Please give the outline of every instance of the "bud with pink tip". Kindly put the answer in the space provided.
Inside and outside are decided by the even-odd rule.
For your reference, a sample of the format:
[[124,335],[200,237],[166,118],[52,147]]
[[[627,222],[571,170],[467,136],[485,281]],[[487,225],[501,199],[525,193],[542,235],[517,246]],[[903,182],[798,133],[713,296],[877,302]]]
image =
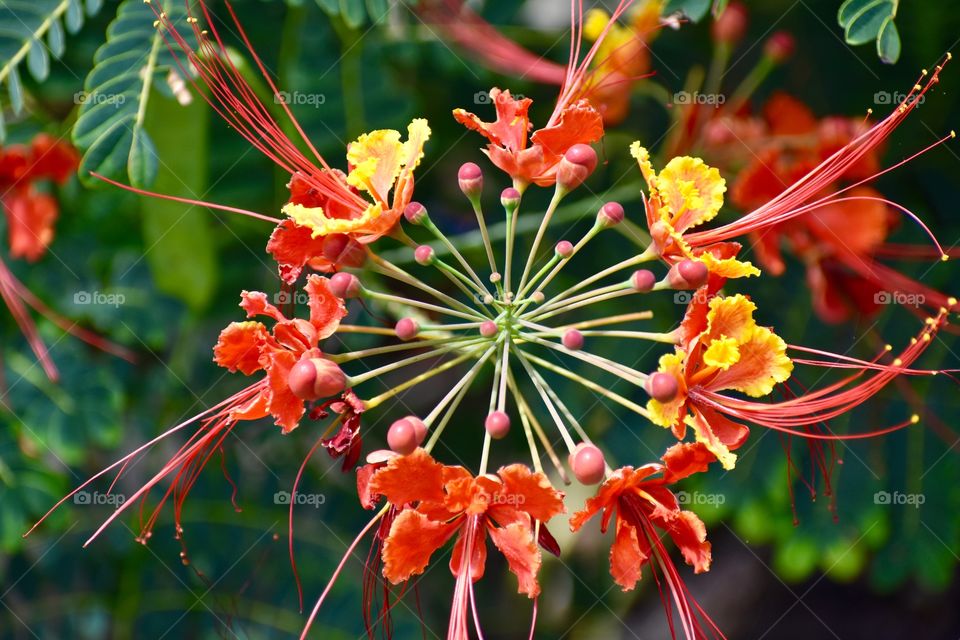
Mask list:
[[334,265],[358,268],[363,265],[366,259],[366,249],[360,244],[345,234],[329,234],[323,240],[320,254]]
[[702,261],[686,259],[679,262],[671,267],[667,277],[669,284],[676,289],[696,289],[704,285],[707,281],[709,273],[705,264]]
[[582,484],[590,485],[596,484],[602,481],[605,473],[605,460],[602,452],[594,445],[587,443],[579,443],[570,455],[568,461],[575,476]]
[[766,42],[764,46],[764,54],[775,63],[780,64],[788,59],[793,55],[795,48],[795,39],[790,33],[783,31],[778,31],[771,36]]
[[485,421],[485,428],[488,434],[494,439],[503,439],[509,432],[511,423],[509,417],[505,412],[499,411],[494,411],[488,415]]
[[608,202],[602,206],[598,214],[598,222],[605,227],[612,227],[622,222],[625,216],[624,208],[618,202]]
[[390,449],[396,453],[402,455],[407,455],[413,452],[419,445],[416,429],[414,425],[409,418],[403,418],[394,422],[389,428],[387,434],[387,442]]
[[479,328],[479,331],[482,336],[486,338],[490,338],[494,336],[499,332],[499,327],[493,320],[483,321]]
[[395,324],[395,332],[399,340],[408,341],[416,337],[420,329],[418,322],[414,319],[409,317],[403,317]]
[[330,277],[330,288],[334,295],[342,299],[347,299],[354,298],[358,296],[362,288],[359,280],[355,275],[345,272],[339,272]]
[[468,199],[475,200],[480,196],[483,186],[483,176],[482,171],[478,165],[471,162],[467,162],[462,165],[458,172],[458,180],[460,189]]
[[512,187],[508,187],[503,190],[501,194],[501,203],[504,208],[509,210],[513,210],[519,205],[521,197],[521,193],[516,189]]
[[433,263],[435,256],[433,248],[428,245],[420,245],[415,250],[414,257],[416,262],[421,265],[427,266]]
[[561,340],[563,345],[568,349],[576,351],[582,349],[584,342],[584,338],[581,332],[575,329],[568,329],[563,335]]
[[645,388],[649,395],[654,399],[661,403],[668,403],[675,399],[679,390],[679,386],[676,377],[671,374],[662,372],[656,372],[649,376],[646,383]]
[[640,293],[645,293],[652,290],[656,283],[656,277],[651,271],[644,269],[633,272],[630,279],[630,284],[633,289]]
[[574,247],[572,243],[566,240],[561,240],[563,241],[558,242],[555,248],[556,254],[562,258],[570,258],[573,254]]
[[420,203],[412,200],[404,209],[403,214],[408,222],[415,225],[420,225],[428,219],[426,208]]
[[423,443],[428,432],[428,427],[419,417],[412,415],[406,417],[406,420],[413,426],[416,436],[418,446]]
[[740,2],[733,1],[729,4],[714,22],[711,29],[712,36],[715,42],[731,45],[735,44],[741,40],[746,32],[748,21],[748,13],[746,7]]
[[562,189],[569,190],[576,188],[586,180],[596,168],[598,160],[596,152],[591,146],[580,143],[570,147],[559,162],[557,170],[557,183]]
[[345,389],[347,382],[346,376],[337,364],[323,358],[311,357],[302,359],[295,364],[288,375],[287,381],[290,389],[295,396],[303,400],[312,401],[337,395]]

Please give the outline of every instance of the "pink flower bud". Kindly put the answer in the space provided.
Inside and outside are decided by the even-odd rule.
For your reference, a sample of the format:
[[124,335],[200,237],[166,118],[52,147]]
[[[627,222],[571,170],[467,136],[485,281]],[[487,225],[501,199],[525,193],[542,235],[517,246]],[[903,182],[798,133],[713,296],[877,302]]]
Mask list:
[[416,449],[418,445],[416,429],[408,418],[403,418],[394,422],[389,428],[387,434],[387,442],[390,449],[395,452],[401,455],[407,455],[411,453]]
[[355,275],[345,272],[339,272],[330,277],[330,288],[334,295],[342,299],[354,298],[358,296],[361,290],[361,285],[359,280]]
[[406,419],[413,427],[416,435],[418,447],[424,441],[428,432],[428,428],[424,422],[419,417],[411,415],[406,417]]
[[569,329],[562,335],[562,344],[568,349],[576,351],[582,349],[584,342],[584,338],[581,332],[575,329]]
[[363,265],[366,259],[366,249],[360,244],[345,234],[331,234],[324,238],[321,249],[322,256],[329,261],[340,267],[352,267],[357,268]]
[[742,3],[734,1],[730,3],[719,17],[717,17],[712,26],[711,32],[713,38],[716,42],[728,44],[734,44],[738,42],[742,39],[746,32],[748,21],[748,13],[746,8]]
[[795,48],[795,39],[790,33],[783,31],[778,31],[771,36],[766,42],[764,46],[764,53],[774,62],[778,64],[782,63],[793,55]]
[[706,284],[709,273],[705,264],[697,260],[691,260],[687,259],[681,261],[673,266],[668,273],[668,281],[673,288],[678,289],[696,289]]
[[602,206],[598,214],[598,219],[601,224],[606,227],[614,226],[622,222],[625,216],[624,208],[618,202],[608,202]]
[[427,212],[425,207],[420,202],[412,201],[404,208],[403,215],[409,223],[416,225],[422,224],[427,218]]
[[485,421],[485,428],[488,434],[494,439],[502,439],[509,433],[510,427],[510,418],[505,412],[499,411],[494,411],[488,415]]
[[602,452],[596,446],[586,443],[579,443],[569,458],[569,464],[576,478],[585,485],[591,485],[599,483],[603,479],[605,472],[605,460]]
[[656,372],[649,376],[645,386],[648,393],[652,398],[662,403],[668,403],[676,398],[679,388],[677,380],[673,375],[661,372]]
[[435,253],[432,247],[428,245],[420,245],[415,250],[414,257],[416,262],[421,265],[430,265],[434,261]]
[[488,320],[484,322],[480,325],[479,331],[482,336],[488,338],[495,336],[499,332],[499,328],[497,324],[493,321]]
[[519,204],[521,197],[520,191],[512,187],[508,187],[501,192],[501,203],[504,208],[509,209],[516,208]]
[[295,364],[288,375],[288,385],[293,394],[300,399],[311,401],[336,395],[343,391],[346,386],[347,380],[345,375],[338,365],[326,359],[313,357],[315,358],[303,358]]
[[572,243],[563,239],[562,241],[558,242],[555,248],[556,254],[563,258],[568,258],[572,256],[574,247]]
[[478,165],[471,162],[462,164],[458,172],[458,178],[460,189],[470,200],[479,197],[483,187],[483,176],[482,171]]
[[567,190],[574,189],[584,182],[595,169],[598,161],[597,155],[593,148],[585,144],[575,144],[566,151],[557,168],[557,182],[559,186]]
[[634,290],[640,293],[645,293],[652,290],[656,283],[656,277],[651,271],[645,269],[634,272],[631,276],[630,283]]
[[403,341],[408,341],[416,337],[420,329],[419,324],[413,318],[405,317],[398,321],[395,326],[395,331],[398,338]]

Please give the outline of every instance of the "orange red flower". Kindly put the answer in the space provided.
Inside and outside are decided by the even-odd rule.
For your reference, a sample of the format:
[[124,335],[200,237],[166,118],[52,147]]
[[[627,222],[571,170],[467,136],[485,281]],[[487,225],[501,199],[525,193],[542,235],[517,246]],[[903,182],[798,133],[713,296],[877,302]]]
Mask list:
[[318,343],[334,333],[346,311],[343,301],[332,293],[328,279],[315,275],[310,275],[304,288],[308,296],[309,320],[287,318],[260,292],[243,292],[241,306],[247,313],[248,318],[263,316],[273,319],[275,323],[271,331],[260,321],[233,322],[222,331],[214,350],[214,362],[232,372],[239,371],[248,376],[263,370],[266,374],[266,383],[256,395],[233,411],[233,417],[238,420],[251,420],[271,415],[285,433],[296,428],[305,411],[304,399],[296,394],[290,379],[293,370],[300,360],[325,362]]

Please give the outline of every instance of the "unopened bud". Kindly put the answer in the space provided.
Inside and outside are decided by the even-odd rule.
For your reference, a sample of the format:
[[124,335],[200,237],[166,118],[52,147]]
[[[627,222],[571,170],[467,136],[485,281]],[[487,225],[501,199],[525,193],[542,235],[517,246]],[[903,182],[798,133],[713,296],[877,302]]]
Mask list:
[[483,189],[483,176],[482,171],[478,165],[471,162],[462,164],[458,172],[458,180],[461,191],[471,200],[478,198]]
[[605,471],[605,460],[602,452],[594,445],[586,443],[579,443],[569,457],[568,462],[576,478],[585,485],[597,484],[603,479]]
[[608,227],[614,226],[622,222],[625,216],[624,208],[618,202],[608,202],[602,206],[598,214],[598,220],[603,226]]
[[288,375],[288,385],[293,394],[300,399],[311,401],[333,396],[343,391],[346,386],[346,377],[342,370],[332,361],[321,358],[312,357],[302,359],[295,364]]
[[359,280],[355,275],[345,272],[339,272],[330,277],[330,288],[334,295],[342,299],[347,299],[356,297],[360,294],[361,286]]
[[561,340],[563,345],[568,349],[575,351],[580,350],[583,346],[584,342],[584,338],[581,332],[575,329],[568,329],[563,335]]
[[702,261],[685,259],[672,266],[668,274],[668,281],[671,286],[676,289],[696,289],[704,285],[707,281],[709,273],[705,264]]
[[395,326],[395,332],[398,338],[403,341],[409,341],[416,337],[420,329],[419,324],[413,318],[405,317],[398,321]]
[[511,422],[509,417],[505,412],[499,411],[494,411],[488,415],[485,421],[485,429],[492,439],[502,439],[509,433]]
[[321,253],[324,258],[335,265],[357,268],[363,265],[366,259],[366,251],[364,247],[346,234],[330,234],[324,238],[321,249]]
[[562,258],[568,258],[572,256],[574,247],[572,243],[563,239],[562,241],[558,242],[555,248],[556,254]]
[[425,207],[420,202],[412,201],[404,208],[403,215],[409,223],[416,225],[422,224],[427,218],[427,212]]
[[676,378],[671,374],[660,372],[656,372],[649,376],[645,386],[646,390],[651,397],[661,403],[667,403],[675,399],[679,390],[679,386]]
[[519,191],[511,186],[502,191],[501,196],[501,204],[506,209],[514,209],[520,204],[521,195]]
[[735,44],[741,40],[746,32],[748,21],[748,13],[746,8],[742,3],[734,1],[730,3],[713,23],[711,31],[713,39],[718,43]]
[[645,293],[652,290],[656,283],[656,277],[651,271],[644,269],[636,271],[631,275],[630,282],[631,285],[634,290],[640,293]]
[[408,418],[403,418],[394,422],[389,428],[387,434],[387,442],[390,449],[395,452],[401,455],[407,455],[413,452],[417,448],[419,444],[415,427]]
[[778,31],[771,36],[766,42],[764,46],[764,53],[774,62],[778,64],[782,63],[788,59],[793,55],[795,48],[795,39],[790,33],[783,31]]
[[418,264],[426,266],[433,263],[435,256],[433,248],[428,245],[420,245],[415,249],[414,256],[415,260]]
[[575,144],[568,149],[558,164],[557,175],[557,184],[565,190],[574,189],[584,182],[592,173],[596,167],[598,160],[597,155],[593,148],[585,144]]
[[489,320],[484,322],[480,325],[479,330],[481,336],[488,338],[495,336],[499,331],[499,326],[493,321]]

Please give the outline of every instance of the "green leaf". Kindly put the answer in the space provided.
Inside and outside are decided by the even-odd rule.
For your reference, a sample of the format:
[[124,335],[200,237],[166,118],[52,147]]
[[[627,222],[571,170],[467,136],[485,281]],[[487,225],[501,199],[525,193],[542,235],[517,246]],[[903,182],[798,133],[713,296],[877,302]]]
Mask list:
[[[49,74],[49,56],[59,58],[65,49],[64,19],[73,33],[83,25],[84,14],[78,0],[6,0],[0,4],[0,60],[4,61],[0,69],[0,83],[6,82],[14,112],[19,113],[23,105],[22,86],[18,72],[19,65],[26,59],[28,72],[36,80],[41,83]],[[100,8],[90,2],[87,13],[92,16]],[[0,143],[4,138],[4,127],[0,125]]]
[[875,40],[878,55],[884,63],[893,63],[899,58],[901,47],[900,37],[894,22],[900,0],[846,0],[838,10],[838,23],[843,28],[846,42],[852,45],[859,45]]
[[878,55],[883,62],[890,64],[896,63],[899,58],[901,51],[901,41],[897,28],[891,16],[881,28],[877,40],[877,49]]
[[[158,29],[154,27],[155,16],[151,7],[140,0],[126,0],[120,5],[116,18],[108,27],[106,41],[94,55],[94,66],[86,78],[83,92],[79,94],[81,106],[72,133],[73,143],[84,152],[80,174],[81,179],[91,184],[97,182],[90,177],[91,171],[118,180],[127,180],[136,187],[149,187],[157,175],[156,155],[153,142],[144,124],[153,83],[177,68],[174,56],[167,48]],[[158,9],[166,12],[168,20],[178,28],[185,24],[186,14],[184,5],[174,0],[155,3]],[[192,35],[192,29],[183,28],[181,33]]]
[[[207,209],[149,197],[142,202],[143,230],[147,261],[158,289],[181,300],[195,310],[203,309],[213,296],[217,277],[216,241],[211,226],[212,219]],[[184,108],[171,98],[155,95],[147,126],[164,126],[164,135],[157,138],[148,151],[159,160],[159,169],[154,166],[156,174],[155,188],[161,193],[202,200],[207,189],[207,134],[209,110],[205,102],[198,100]]]
[[[341,18],[347,27],[354,30],[360,29],[368,20],[372,23],[376,24],[382,21],[389,11],[391,6],[388,0],[315,0],[317,6],[330,16]],[[293,6],[302,6],[302,0],[287,0],[287,4]]]
[[711,6],[711,0],[669,0],[663,10],[663,14],[666,15],[677,13],[681,13],[694,22],[701,20],[707,13]]

